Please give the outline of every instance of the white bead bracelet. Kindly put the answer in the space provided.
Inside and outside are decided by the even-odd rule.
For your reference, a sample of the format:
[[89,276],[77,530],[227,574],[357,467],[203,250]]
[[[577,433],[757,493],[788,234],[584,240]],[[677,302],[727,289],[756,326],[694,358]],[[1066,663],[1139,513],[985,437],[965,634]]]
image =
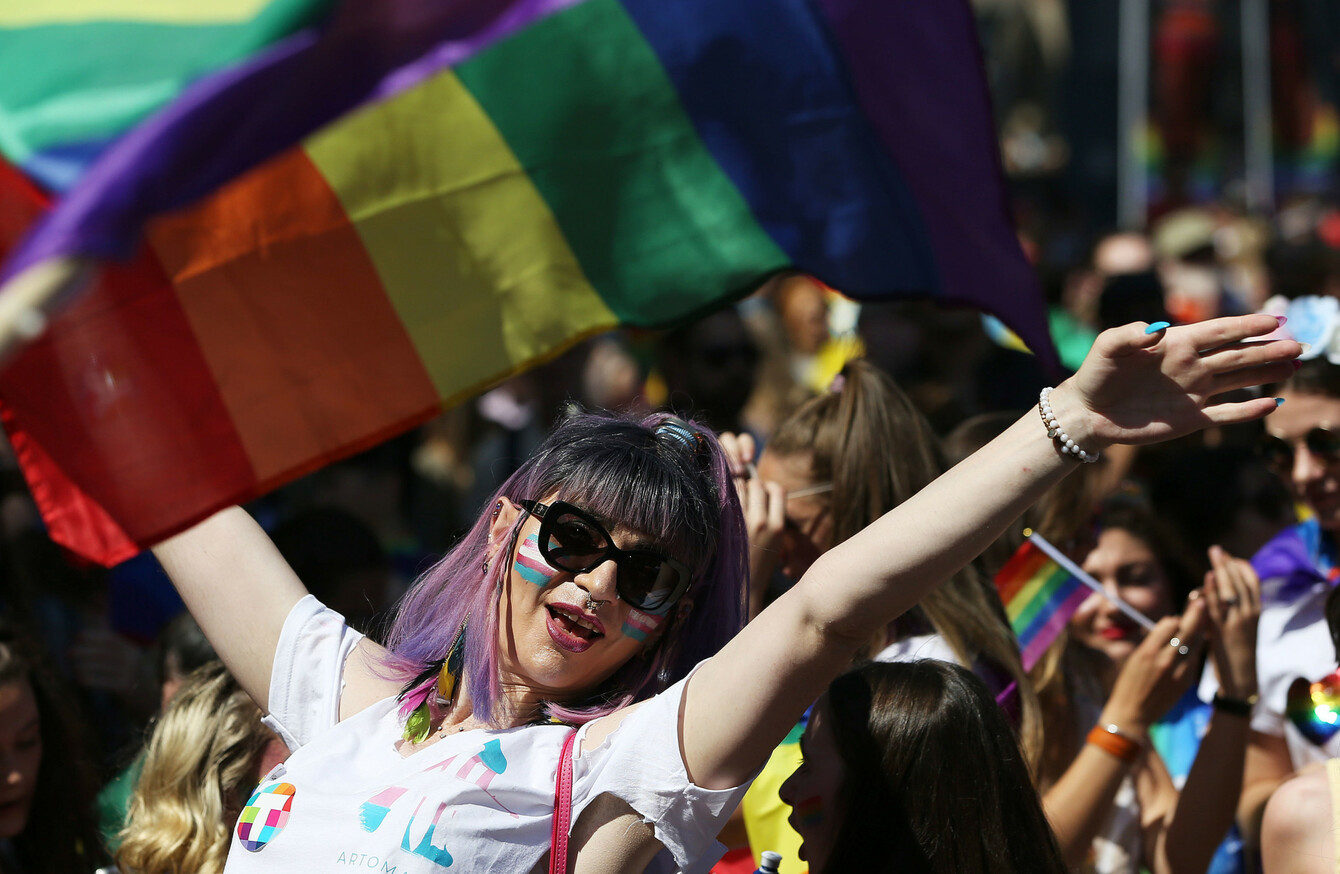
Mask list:
[[1052,391],[1052,386],[1041,389],[1039,400],[1039,410],[1049,438],[1056,441],[1060,450],[1064,454],[1072,456],[1085,463],[1094,463],[1100,458],[1100,452],[1088,452],[1079,447],[1069,436],[1060,425],[1051,409],[1049,402],[1049,396]]

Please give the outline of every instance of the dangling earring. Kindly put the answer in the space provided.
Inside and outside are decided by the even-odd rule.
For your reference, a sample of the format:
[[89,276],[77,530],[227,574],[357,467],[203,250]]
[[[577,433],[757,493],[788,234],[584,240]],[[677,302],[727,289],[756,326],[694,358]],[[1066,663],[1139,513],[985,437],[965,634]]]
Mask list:
[[489,563],[487,558],[485,558],[482,564],[482,569],[484,574],[487,575],[489,568]]
[[440,698],[449,703],[453,698],[458,678],[462,668],[465,639],[464,637],[468,620],[468,616],[462,623],[454,639],[438,677],[437,686],[437,691]]
[[432,714],[429,701],[435,696],[444,703],[451,703],[463,663],[464,636],[469,617],[462,623],[445,659],[432,664],[400,693],[401,715],[405,720],[403,739],[412,743],[421,743],[427,738],[431,725]]

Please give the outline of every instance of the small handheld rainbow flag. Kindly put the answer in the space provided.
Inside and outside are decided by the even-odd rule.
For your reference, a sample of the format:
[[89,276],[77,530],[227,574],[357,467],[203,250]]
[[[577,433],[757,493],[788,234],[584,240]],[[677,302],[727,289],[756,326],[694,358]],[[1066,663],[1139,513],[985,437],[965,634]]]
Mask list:
[[1070,618],[1090,593],[1077,576],[1051,558],[1034,540],[1036,534],[1031,536],[998,572],[995,581],[1009,620],[1019,641],[1023,666],[1028,671],[1066,625]]
[[1027,540],[997,574],[995,580],[1009,620],[1019,642],[1024,670],[1029,670],[1065,626],[1069,619],[1091,592],[1099,594],[1147,630],[1154,628],[1154,622],[1104,587],[1039,534],[1026,529]]

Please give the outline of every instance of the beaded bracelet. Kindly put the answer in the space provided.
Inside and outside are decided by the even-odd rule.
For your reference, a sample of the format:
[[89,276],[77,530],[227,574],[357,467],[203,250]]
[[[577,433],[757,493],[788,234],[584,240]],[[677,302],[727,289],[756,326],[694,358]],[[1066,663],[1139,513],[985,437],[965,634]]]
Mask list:
[[1053,389],[1047,386],[1041,390],[1038,407],[1049,438],[1057,441],[1060,451],[1064,454],[1072,456],[1085,463],[1094,463],[1100,458],[1100,452],[1087,452],[1078,446],[1069,436],[1060,425],[1050,407],[1049,396]]
[[1133,763],[1139,756],[1142,749],[1142,745],[1121,732],[1116,725],[1100,725],[1093,726],[1086,738],[1086,742],[1103,750],[1126,763]]

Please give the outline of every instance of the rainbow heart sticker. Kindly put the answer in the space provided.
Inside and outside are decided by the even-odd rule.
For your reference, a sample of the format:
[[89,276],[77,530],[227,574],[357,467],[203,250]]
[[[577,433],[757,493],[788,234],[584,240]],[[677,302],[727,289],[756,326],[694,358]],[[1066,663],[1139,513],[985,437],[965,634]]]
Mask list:
[[1289,687],[1286,700],[1286,715],[1309,741],[1319,746],[1323,745],[1340,731],[1340,670],[1316,682],[1310,682],[1302,677],[1297,678]]

